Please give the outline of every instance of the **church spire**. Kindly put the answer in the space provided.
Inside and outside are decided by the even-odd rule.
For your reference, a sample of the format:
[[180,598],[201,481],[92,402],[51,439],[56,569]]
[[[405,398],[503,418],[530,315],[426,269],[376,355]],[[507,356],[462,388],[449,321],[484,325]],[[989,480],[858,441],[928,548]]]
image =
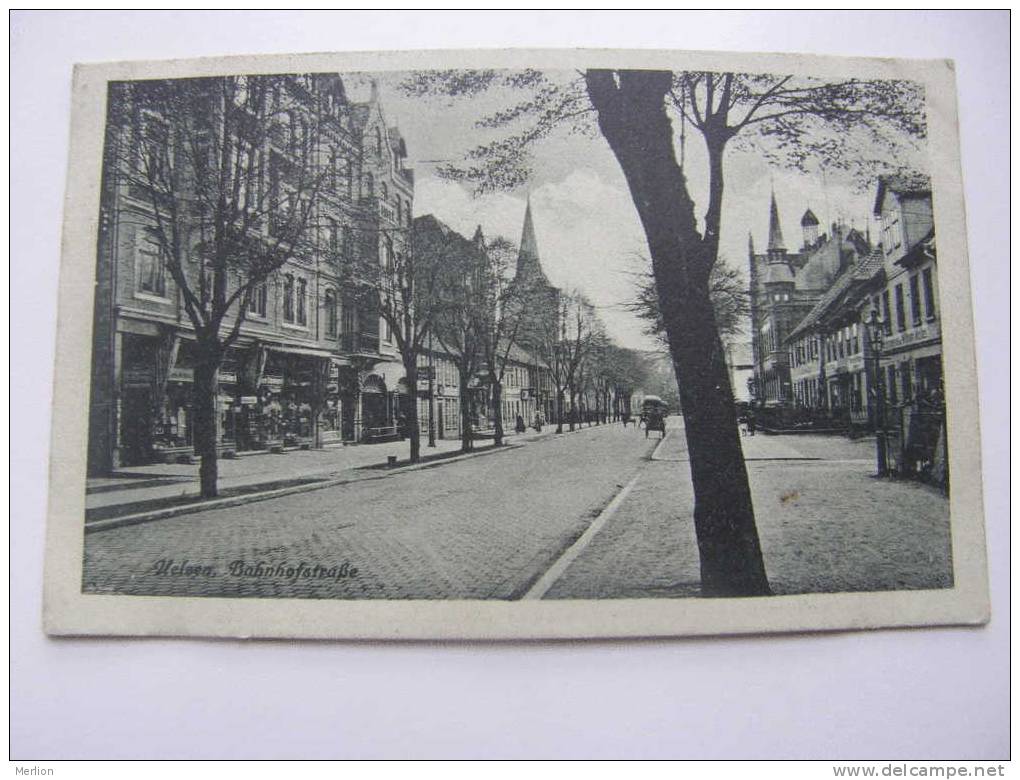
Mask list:
[[783,238],[778,209],[774,189],[771,196],[770,217],[768,248],[768,252],[785,252],[785,243]]
[[529,276],[542,281],[548,283],[540,264],[538,246],[533,221],[529,194],[527,200],[526,210],[524,220],[517,263],[517,277],[522,278]]

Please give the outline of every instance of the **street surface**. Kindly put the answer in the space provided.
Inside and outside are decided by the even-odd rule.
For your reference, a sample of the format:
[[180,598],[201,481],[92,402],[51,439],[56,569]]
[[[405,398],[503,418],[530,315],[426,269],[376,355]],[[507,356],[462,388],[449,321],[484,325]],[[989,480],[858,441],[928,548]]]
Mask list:
[[[673,416],[666,441],[620,425],[597,426],[456,462],[234,507],[189,514],[85,535],[85,591],[152,595],[449,599],[680,597],[698,595],[698,554],[692,519],[693,500],[681,419]],[[923,485],[874,479],[873,440],[854,441],[828,436],[767,437],[760,435],[743,439],[766,566],[775,593],[951,587],[948,503],[942,495]]]

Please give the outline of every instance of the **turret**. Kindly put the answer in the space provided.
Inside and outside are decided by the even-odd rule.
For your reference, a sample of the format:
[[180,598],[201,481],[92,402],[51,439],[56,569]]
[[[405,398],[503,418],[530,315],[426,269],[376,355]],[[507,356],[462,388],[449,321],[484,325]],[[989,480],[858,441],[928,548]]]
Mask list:
[[809,207],[805,212],[801,220],[801,224],[803,236],[804,249],[808,249],[817,242],[819,233],[819,220]]

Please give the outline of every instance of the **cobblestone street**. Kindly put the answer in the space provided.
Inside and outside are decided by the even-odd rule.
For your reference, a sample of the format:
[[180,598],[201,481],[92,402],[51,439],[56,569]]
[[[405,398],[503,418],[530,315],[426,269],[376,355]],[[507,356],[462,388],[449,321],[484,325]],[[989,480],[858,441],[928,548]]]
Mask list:
[[[691,514],[693,505],[681,419],[673,416],[666,441],[620,425],[596,427],[461,461],[296,495],[87,534],[84,590],[127,594],[333,598],[520,599],[570,549],[541,598],[687,597],[699,594],[698,555]],[[816,436],[770,437],[760,435],[743,439],[766,566],[776,594],[946,587],[951,586],[948,504],[942,495],[923,485],[874,479],[873,441]],[[598,530],[572,547],[617,494],[634,479],[630,490]]]
[[[458,463],[236,507],[198,513],[90,534],[86,538],[84,590],[135,594],[339,598],[517,598],[581,534],[601,508],[642,466],[655,443],[618,426],[592,428],[533,442],[528,447],[484,454]],[[324,571],[345,564],[358,570],[355,576],[232,576],[229,566],[238,561],[271,569],[321,566]]]

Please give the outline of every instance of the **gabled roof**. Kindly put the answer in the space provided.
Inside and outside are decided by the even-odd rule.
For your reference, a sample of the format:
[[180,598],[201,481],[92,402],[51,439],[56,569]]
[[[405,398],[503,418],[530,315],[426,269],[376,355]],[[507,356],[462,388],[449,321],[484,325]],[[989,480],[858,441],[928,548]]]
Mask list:
[[855,265],[849,267],[839,276],[808,313],[789,334],[785,341],[790,341],[799,337],[824,319],[833,308],[846,300],[848,294],[856,284],[869,281],[884,270],[884,259],[880,250],[874,250]]
[[919,172],[906,172],[897,174],[886,174],[878,176],[878,187],[873,211],[876,216],[881,215],[884,198],[887,191],[891,191],[902,195],[916,195],[931,194],[930,176]]
[[387,136],[392,150],[401,157],[407,157],[407,150],[405,141],[398,128],[394,126],[387,129]]
[[925,237],[915,243],[903,256],[896,260],[896,264],[908,268],[914,266],[929,257],[935,257],[936,253],[935,236],[935,230],[933,226]]

